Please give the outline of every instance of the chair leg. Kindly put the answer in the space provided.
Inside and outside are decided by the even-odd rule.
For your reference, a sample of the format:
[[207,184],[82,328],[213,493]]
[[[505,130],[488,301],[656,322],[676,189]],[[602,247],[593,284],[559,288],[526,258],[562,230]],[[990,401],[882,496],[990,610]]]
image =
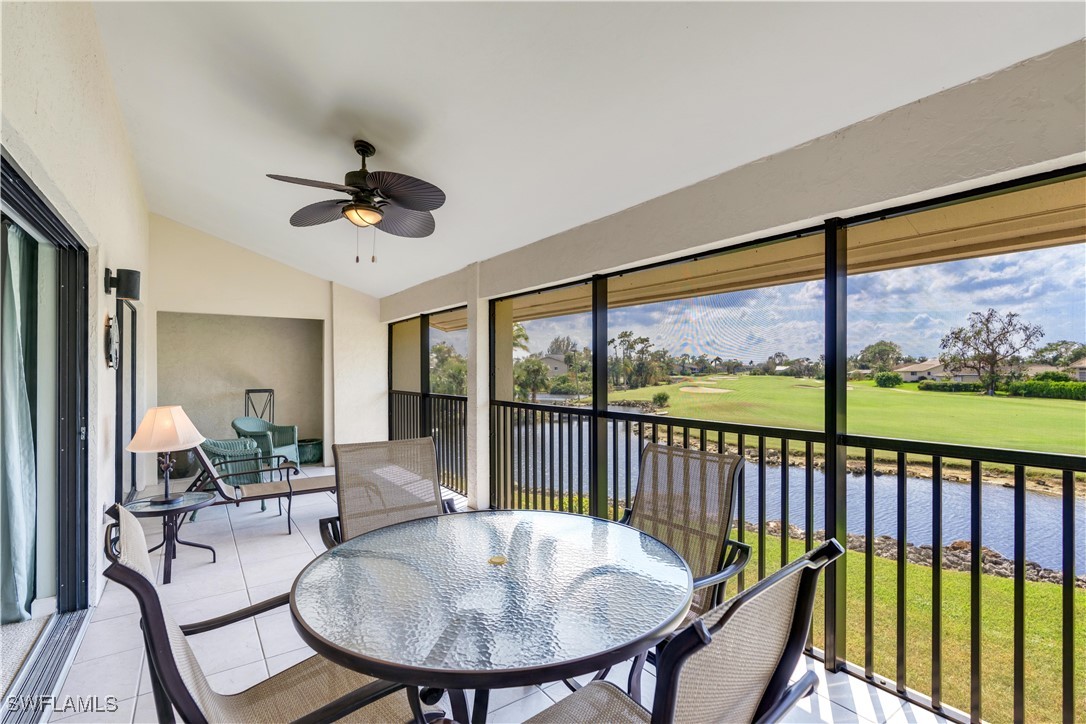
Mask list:
[[632,663],[628,681],[628,694],[635,703],[641,704],[641,688],[642,674],[648,655],[647,653],[642,653],[637,656]]
[[[161,724],[174,724],[175,720],[173,706],[162,687],[153,658],[150,654],[151,647],[144,631],[146,657],[152,686],[152,691],[155,704],[157,720]],[[143,626],[142,620],[140,624],[142,630]]]
[[287,513],[288,531],[288,535],[292,534],[291,518],[292,512],[292,494],[287,495]]
[[278,499],[277,497],[279,515],[282,516],[283,512],[282,503],[282,499],[280,496]]

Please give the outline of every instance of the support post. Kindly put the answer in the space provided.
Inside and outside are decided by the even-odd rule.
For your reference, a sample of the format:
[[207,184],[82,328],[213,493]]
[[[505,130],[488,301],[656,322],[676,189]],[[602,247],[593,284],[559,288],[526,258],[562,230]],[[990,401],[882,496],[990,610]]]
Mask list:
[[607,315],[608,293],[608,281],[606,276],[594,276],[592,280],[592,348],[593,370],[593,433],[590,444],[589,514],[598,517],[608,517],[607,494],[608,462],[607,458],[608,440],[608,420],[600,414],[606,410],[608,392],[607,345],[608,323]]
[[[846,422],[847,357],[846,344],[847,300],[847,244],[846,227],[840,218],[825,221],[825,365],[826,369],[824,430],[825,486],[825,529],[827,538],[833,537],[843,544],[847,543],[846,493],[846,448],[840,441],[847,431]],[[825,665],[827,670],[836,671],[844,666],[846,646],[846,565],[843,557],[827,567],[825,577]]]
[[420,355],[419,384],[420,393],[419,404],[419,437],[427,437],[432,435],[431,407],[429,398],[430,392],[430,344],[429,333],[430,327],[429,314],[420,314],[419,319],[419,349]]

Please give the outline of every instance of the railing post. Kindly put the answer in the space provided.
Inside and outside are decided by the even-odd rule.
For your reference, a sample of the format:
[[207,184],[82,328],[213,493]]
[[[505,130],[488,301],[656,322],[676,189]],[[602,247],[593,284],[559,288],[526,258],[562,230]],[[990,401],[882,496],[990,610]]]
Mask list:
[[419,428],[419,437],[427,437],[432,435],[432,425],[430,401],[430,344],[429,333],[430,327],[429,314],[421,314],[419,318],[420,368]]
[[[845,224],[835,217],[825,222],[825,364],[826,368],[824,442],[825,474],[825,536],[834,537],[847,548],[846,489],[846,447],[838,442],[846,432],[846,367],[847,253]],[[825,578],[825,667],[834,672],[843,667],[846,648],[846,561],[844,556],[827,567]]]
[[594,276],[592,282],[593,401],[592,428],[594,433],[590,441],[589,513],[593,516],[607,517],[607,482],[608,462],[607,458],[608,420],[600,414],[606,410],[608,391],[608,347],[607,343],[608,325],[607,321],[608,285],[606,276]]

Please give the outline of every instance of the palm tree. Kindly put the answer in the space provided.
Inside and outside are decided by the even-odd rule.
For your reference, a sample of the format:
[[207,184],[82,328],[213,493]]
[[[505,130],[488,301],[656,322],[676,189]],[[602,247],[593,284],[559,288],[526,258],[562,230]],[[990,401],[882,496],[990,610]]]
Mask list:
[[530,393],[531,403],[537,402],[537,395],[539,391],[549,389],[549,372],[542,360],[536,357],[529,357],[519,363],[516,373],[518,386]]
[[517,322],[513,324],[512,337],[512,346],[513,350],[520,350],[525,352],[529,351],[528,346],[529,336],[526,330],[521,323]]

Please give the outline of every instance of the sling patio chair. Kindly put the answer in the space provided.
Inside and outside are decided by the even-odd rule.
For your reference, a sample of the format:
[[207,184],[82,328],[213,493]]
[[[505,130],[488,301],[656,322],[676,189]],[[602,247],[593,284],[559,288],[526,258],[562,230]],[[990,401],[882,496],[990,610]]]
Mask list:
[[238,724],[275,721],[326,722],[350,715],[350,720],[375,723],[415,721],[422,722],[442,717],[444,712],[423,710],[417,689],[361,675],[315,655],[233,696],[216,693],[211,687],[186,637],[218,629],[288,604],[290,595],[285,593],[241,610],[199,623],[178,626],[158,596],[143,529],[134,515],[116,504],[108,512],[117,521],[106,526],[105,552],[110,564],[103,575],[133,592],[138,602],[158,722],[173,723],[175,710],[186,723],[220,722]]
[[[203,448],[199,446],[193,449],[203,469],[202,475],[205,481],[213,485],[223,500],[215,504],[234,504],[239,507],[242,502],[278,499],[282,514],[282,499],[286,498],[288,534],[292,533],[291,518],[293,496],[312,493],[336,492],[336,476],[302,477],[292,477],[300,474],[296,464],[281,456],[259,459],[264,475],[278,475],[280,479],[245,483],[235,486],[232,481],[238,479],[246,480],[254,474],[250,469],[234,473],[222,473]],[[233,459],[232,464],[241,465],[245,460]]]
[[327,548],[369,531],[392,524],[455,511],[453,500],[441,498],[435,445],[431,437],[391,441],[333,445],[339,515],[320,520],[321,537]]
[[256,441],[263,456],[282,455],[295,464],[299,464],[300,458],[298,443],[298,430],[296,425],[278,425],[256,417],[246,416],[234,419],[231,424],[239,438],[245,437]]
[[[750,546],[730,539],[737,488],[745,466],[743,457],[735,454],[696,450],[649,442],[641,454],[635,498],[621,521],[654,537],[668,545],[686,561],[694,579],[694,594],[687,623],[722,602],[726,583],[746,566],[750,557]],[[630,671],[629,692],[635,701],[639,701],[641,673],[646,662],[654,663],[655,653],[650,651],[636,658]],[[566,684],[572,690],[579,688],[576,682],[567,679]],[[603,670],[595,676],[602,680],[609,671]]]
[[593,681],[529,720],[525,724],[571,724],[587,722],[666,724],[673,722],[778,722],[802,699],[815,691],[818,681],[815,672],[808,671],[794,683],[788,684],[803,654],[812,615],[818,577],[825,566],[843,554],[843,548],[833,538],[720,605],[709,609],[670,639],[658,655],[654,703],[650,713],[615,685],[604,681]]

